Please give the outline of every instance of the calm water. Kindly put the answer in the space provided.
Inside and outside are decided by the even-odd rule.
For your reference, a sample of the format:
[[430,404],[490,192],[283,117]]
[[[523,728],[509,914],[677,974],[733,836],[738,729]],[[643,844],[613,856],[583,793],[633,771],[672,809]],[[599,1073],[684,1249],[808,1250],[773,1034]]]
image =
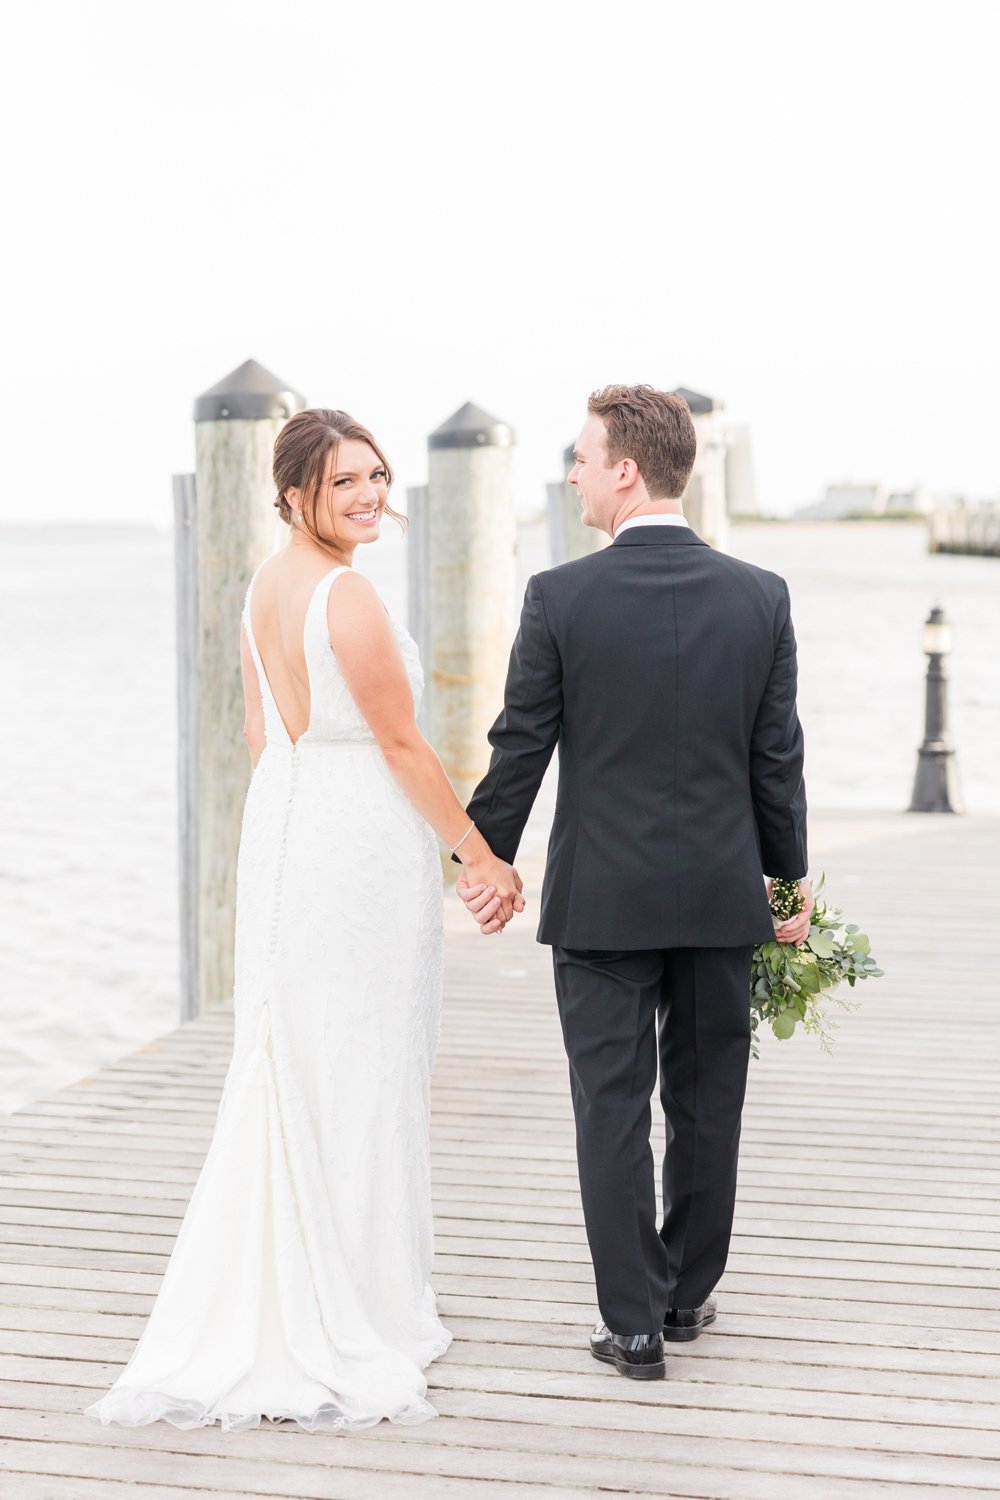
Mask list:
[[[175,1025],[177,1012],[175,789],[172,538],[154,531],[91,528],[53,532],[0,530],[0,627],[4,644],[0,796],[0,1112],[69,1082]],[[941,601],[955,625],[955,646],[950,665],[952,717],[963,790],[970,809],[1000,809],[1000,561],[926,556],[923,528],[889,523],[737,527],[729,545],[734,554],[782,573],[790,583],[800,656],[800,709],[806,733],[809,797],[813,807],[906,807],[922,728],[924,661],[919,630],[930,605]],[[403,544],[389,537],[366,552],[363,563],[395,610],[405,611]],[[521,533],[521,574],[547,565],[543,527]]]

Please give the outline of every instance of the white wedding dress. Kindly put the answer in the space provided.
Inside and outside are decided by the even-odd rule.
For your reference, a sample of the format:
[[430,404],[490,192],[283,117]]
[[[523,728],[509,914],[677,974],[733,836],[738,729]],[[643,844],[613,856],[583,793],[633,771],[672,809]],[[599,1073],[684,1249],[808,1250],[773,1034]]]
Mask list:
[[[450,1345],[431,1289],[432,1233],[429,1158],[429,1075],[439,1030],[443,958],[441,869],[435,835],[396,783],[342,676],[327,633],[327,601],[341,567],[318,582],[306,613],[304,642],[311,697],[310,727],[293,745],[276,708],[253,636],[248,588],[243,618],[261,688],[267,742],[251,781],[244,810],[237,874],[234,1049],[209,1150],[186,1211],[151,1314],[131,1359],[109,1391],[86,1410],[105,1422],[139,1425],[162,1419],[184,1428],[219,1422],[225,1430],[257,1427],[262,1417],[293,1420],[309,1431],[363,1428],[384,1419],[411,1424],[434,1416],[422,1370]],[[424,684],[416,646],[405,630],[393,621],[416,700]]]

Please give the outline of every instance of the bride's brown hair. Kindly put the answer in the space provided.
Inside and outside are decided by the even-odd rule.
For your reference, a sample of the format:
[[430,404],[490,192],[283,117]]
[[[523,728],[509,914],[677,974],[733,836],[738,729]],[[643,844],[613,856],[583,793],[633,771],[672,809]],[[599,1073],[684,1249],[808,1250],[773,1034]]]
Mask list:
[[[393,483],[393,471],[385,455],[369,430],[344,411],[321,408],[310,408],[297,413],[282,428],[275,442],[272,473],[277,492],[274,503],[282,519],[291,526],[294,515],[284,493],[289,488],[298,488],[303,496],[300,526],[316,544],[328,550],[328,543],[319,533],[315,523],[315,501],[324,472],[327,454],[338,449],[342,440],[364,441],[373,449],[388,477],[388,487]],[[405,528],[406,518],[386,504],[385,513]]]

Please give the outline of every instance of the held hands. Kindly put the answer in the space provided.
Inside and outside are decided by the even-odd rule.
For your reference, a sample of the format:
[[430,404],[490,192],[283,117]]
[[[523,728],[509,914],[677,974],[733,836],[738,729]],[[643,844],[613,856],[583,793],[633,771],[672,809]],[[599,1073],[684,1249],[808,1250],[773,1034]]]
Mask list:
[[[804,879],[798,882],[799,893],[802,901],[802,909],[794,916],[784,921],[774,918],[775,938],[777,942],[802,946],[808,936],[812,911],[815,904],[815,900],[810,880]],[[773,881],[768,879],[767,892],[769,900],[772,892]]]
[[459,878],[455,889],[478,925],[483,936],[501,933],[513,914],[523,912],[525,908],[522,882],[515,869],[499,860],[491,859],[488,868],[467,868]]

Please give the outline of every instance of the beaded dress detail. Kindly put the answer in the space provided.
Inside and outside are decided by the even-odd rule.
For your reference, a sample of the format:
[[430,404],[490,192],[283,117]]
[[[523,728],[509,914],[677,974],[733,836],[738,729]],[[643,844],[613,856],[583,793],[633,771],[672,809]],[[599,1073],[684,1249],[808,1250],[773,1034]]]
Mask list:
[[[326,604],[341,567],[319,580],[306,613],[304,641],[311,700],[309,728],[293,744],[279,715],[253,635],[248,587],[243,617],[263,700],[266,742],[246,794],[237,870],[234,1045],[211,1142],[150,1315],[130,1361],[109,1391],[86,1410],[106,1423],[138,1425],[162,1419],[184,1428],[214,1423],[235,1431],[258,1426],[262,1417],[293,1420],[308,1431],[362,1428],[384,1419],[411,1424],[434,1416],[422,1370],[449,1346],[430,1283],[433,1247],[429,1152],[429,1080],[440,1024],[443,961],[442,882],[436,836],[399,787],[348,689],[329,641]],[[424,679],[413,638],[393,621],[417,705]]]

